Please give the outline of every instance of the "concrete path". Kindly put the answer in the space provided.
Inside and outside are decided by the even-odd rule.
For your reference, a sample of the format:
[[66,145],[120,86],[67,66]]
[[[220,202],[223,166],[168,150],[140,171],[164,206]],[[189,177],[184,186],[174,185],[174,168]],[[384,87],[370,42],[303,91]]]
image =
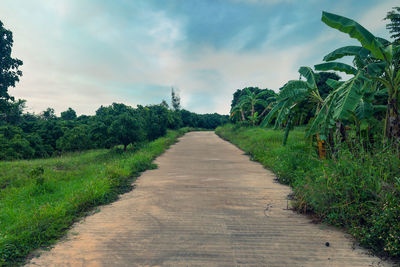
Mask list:
[[40,257],[31,260],[30,266],[353,266],[391,266],[377,258],[367,255],[366,251],[358,248],[354,249],[352,240],[341,232],[329,227],[314,224],[306,217],[287,209],[286,197],[291,190],[287,187],[274,182],[274,175],[259,164],[251,161],[238,148],[216,136],[213,132],[193,132],[187,134],[164,154],[157,159],[158,169],[147,171],[136,181],[137,188],[122,196],[120,200],[109,205],[102,207],[100,212],[86,218],[74,226],[66,240],[58,243],[52,250],[44,252]]

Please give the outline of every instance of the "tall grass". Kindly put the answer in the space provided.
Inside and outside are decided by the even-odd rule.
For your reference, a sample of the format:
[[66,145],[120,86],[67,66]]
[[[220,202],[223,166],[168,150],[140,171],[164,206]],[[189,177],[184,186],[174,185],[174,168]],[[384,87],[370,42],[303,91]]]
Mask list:
[[119,194],[130,189],[134,178],[147,169],[154,168],[153,159],[162,153],[182,135],[189,130],[185,128],[178,131],[169,131],[166,136],[149,143],[143,144],[138,148],[123,153],[121,149],[107,150],[96,150],[79,153],[72,153],[56,158],[7,162],[0,162],[0,265],[14,265],[24,260],[25,256],[35,248],[50,245],[66,231],[77,218],[84,215],[95,206],[116,200]]
[[361,149],[356,152],[345,148],[341,149],[335,159],[319,160],[315,150],[304,140],[304,130],[300,128],[294,130],[290,133],[287,145],[282,147],[283,131],[278,131],[253,127],[240,127],[232,125],[217,127],[216,133],[225,139],[235,144],[250,155],[254,159],[273,171],[277,176],[279,181],[292,186],[295,198],[295,207],[301,212],[312,212],[322,221],[345,228],[359,240],[362,245],[373,250],[377,254],[396,258],[400,258],[400,159],[389,150],[385,151],[366,152]]

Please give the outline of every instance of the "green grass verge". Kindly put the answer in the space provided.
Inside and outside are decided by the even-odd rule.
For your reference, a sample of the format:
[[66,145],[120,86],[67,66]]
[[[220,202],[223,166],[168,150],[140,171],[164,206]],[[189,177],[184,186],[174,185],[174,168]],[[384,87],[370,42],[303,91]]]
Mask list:
[[0,265],[16,265],[24,261],[25,257],[34,249],[50,245],[58,238],[79,218],[98,205],[105,204],[117,199],[118,195],[131,189],[131,184],[141,172],[156,167],[152,162],[156,156],[160,155],[172,144],[176,142],[178,137],[189,131],[189,127],[176,131],[168,131],[166,136],[142,145],[138,149],[124,152],[120,149],[108,150],[95,150],[78,153],[72,153],[56,158],[16,161],[12,162],[0,162]]
[[215,129],[218,135],[236,145],[250,155],[252,159],[261,163],[276,174],[280,182],[288,184],[293,188],[295,199],[295,207],[301,211],[312,212],[325,222],[346,228],[348,232],[355,236],[363,246],[371,249],[378,255],[391,257],[396,259],[400,258],[400,159],[394,154],[389,151],[381,151],[377,153],[367,153],[363,152],[351,153],[346,149],[342,149],[336,160],[319,160],[316,153],[304,139],[304,130],[300,128],[290,132],[287,146],[282,146],[283,132],[255,127],[241,127],[233,125],[226,125]]

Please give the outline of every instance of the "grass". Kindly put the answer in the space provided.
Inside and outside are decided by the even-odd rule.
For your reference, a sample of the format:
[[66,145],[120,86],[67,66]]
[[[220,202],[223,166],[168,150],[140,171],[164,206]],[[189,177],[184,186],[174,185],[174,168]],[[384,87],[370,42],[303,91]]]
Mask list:
[[129,150],[124,154],[120,148],[109,150],[95,150],[78,153],[71,153],[55,158],[6,162],[0,162],[0,265],[16,265],[23,262],[28,253],[37,248],[53,244],[55,240],[64,235],[67,229],[79,218],[98,205],[105,204],[118,199],[118,194],[128,191],[132,188],[131,184],[141,172],[156,167],[152,162],[154,158],[162,153],[182,135],[190,129],[186,128],[176,131],[169,131],[166,136],[149,143],[143,144],[138,148]]
[[400,159],[391,150],[368,153],[358,149],[350,152],[347,148],[342,149],[335,159],[319,160],[316,152],[304,137],[304,129],[298,128],[290,132],[287,146],[282,146],[283,132],[255,127],[241,127],[234,125],[226,125],[217,128],[216,133],[223,138],[231,142],[249,154],[252,159],[261,163],[276,174],[279,181],[292,187],[294,192],[295,202],[295,208],[302,212],[311,212],[322,221],[344,228],[359,240],[360,244],[370,249],[379,255],[399,259],[400,252]]

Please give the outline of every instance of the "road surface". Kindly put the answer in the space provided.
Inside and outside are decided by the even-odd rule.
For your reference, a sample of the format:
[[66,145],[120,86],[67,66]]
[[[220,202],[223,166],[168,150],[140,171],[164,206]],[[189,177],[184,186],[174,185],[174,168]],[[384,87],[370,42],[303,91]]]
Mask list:
[[137,180],[135,189],[121,196],[119,200],[109,205],[101,207],[99,212],[85,218],[80,222],[75,224],[65,239],[57,244],[49,251],[44,251],[41,256],[30,261],[28,266],[352,266],[391,266],[368,254],[365,250],[355,247],[352,240],[342,232],[327,226],[313,223],[305,216],[287,209],[287,196],[290,192],[289,187],[277,183],[273,173],[263,168],[259,163],[253,162],[240,150],[233,145],[221,139],[212,132],[190,132],[183,137],[165,153],[156,159],[158,169],[146,171]]

